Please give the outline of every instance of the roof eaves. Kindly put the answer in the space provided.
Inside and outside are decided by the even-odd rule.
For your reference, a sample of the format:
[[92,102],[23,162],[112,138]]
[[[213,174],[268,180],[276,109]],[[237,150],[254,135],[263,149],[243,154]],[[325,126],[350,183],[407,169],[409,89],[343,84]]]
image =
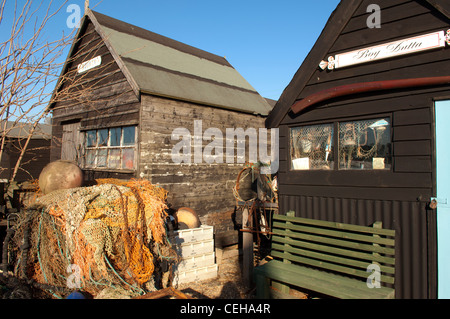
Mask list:
[[445,16],[449,19],[450,19],[450,2],[447,0],[424,0],[427,2],[435,8]]
[[103,30],[101,25],[98,21],[93,11],[88,9],[86,14],[92,22],[96,30],[104,42],[122,72],[131,86],[138,99],[140,99],[140,88],[130,72],[127,68],[123,62],[121,58],[117,53],[114,48],[109,41],[107,36]]
[[165,98],[182,101],[183,102],[192,103],[204,106],[209,107],[227,110],[238,112],[238,113],[242,113],[251,114],[256,116],[267,117],[268,113],[269,112],[263,112],[251,110],[244,110],[240,108],[235,107],[231,107],[227,105],[212,103],[208,103],[201,101],[193,99],[189,99],[185,98],[181,99],[178,97],[145,90],[142,90],[141,94],[143,94],[160,97]]
[[[325,56],[355,11],[361,4],[363,0],[344,0],[339,3],[337,7],[330,17],[320,36],[289,84],[285,89],[283,93],[266,120],[266,127],[277,127],[289,112],[292,105],[316,69],[320,62],[320,57]],[[450,19],[450,2],[447,0],[424,0],[445,16]]]
[[[32,128],[32,123],[17,122],[11,121],[7,121],[6,126],[6,137],[10,138],[25,139],[29,137],[29,132]],[[32,134],[31,139],[41,139],[50,140],[52,136],[52,125],[48,124],[38,123],[34,129],[33,136]],[[1,127],[4,128],[4,121],[0,121]]]
[[267,118],[265,124],[267,128],[278,127],[290,110],[291,105],[293,104],[317,68],[320,62],[330,49],[354,13],[361,4],[363,0],[342,0],[333,12],[327,22],[318,39],[298,70],[293,77],[291,81],[285,89],[271,112]]
[[63,75],[67,72],[70,59],[70,58],[73,54],[78,44],[78,40],[80,39],[80,35],[84,32],[87,25],[87,21],[86,16],[83,16],[83,17],[80,23],[80,27],[79,27],[77,32],[74,37],[74,39],[70,48],[66,59],[62,68],[51,97],[50,102],[48,108],[52,109],[55,103],[55,97],[57,93],[57,92],[63,83],[62,78],[63,80]]

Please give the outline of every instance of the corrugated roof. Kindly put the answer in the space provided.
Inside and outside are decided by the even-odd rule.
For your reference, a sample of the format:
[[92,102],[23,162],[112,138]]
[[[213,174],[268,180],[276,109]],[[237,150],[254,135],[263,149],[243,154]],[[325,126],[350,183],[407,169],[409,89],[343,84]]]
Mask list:
[[266,115],[270,112],[271,106],[259,94],[230,64],[225,58],[210,53],[124,22],[90,10],[88,15],[102,30],[102,34],[120,59],[137,85],[141,93],[153,94],[203,104],[250,113]]

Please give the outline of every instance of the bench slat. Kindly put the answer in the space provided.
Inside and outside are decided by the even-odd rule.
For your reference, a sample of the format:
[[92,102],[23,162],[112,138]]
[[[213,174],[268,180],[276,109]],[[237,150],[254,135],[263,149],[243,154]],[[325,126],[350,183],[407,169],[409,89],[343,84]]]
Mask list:
[[331,238],[326,238],[319,236],[307,234],[292,232],[285,231],[278,229],[273,229],[273,234],[281,236],[288,237],[321,243],[359,250],[364,251],[375,252],[384,254],[389,255],[395,255],[395,249],[381,246],[377,246],[350,241],[342,240]]
[[[256,280],[258,286],[261,287],[265,277],[285,283],[290,284],[327,295],[350,299],[379,299],[392,298],[394,294],[394,289],[385,287],[369,289],[364,281],[349,278],[306,267],[287,264],[277,261],[272,261],[255,269]],[[259,298],[262,298],[262,289],[258,289]]]
[[[323,242],[315,243],[302,240],[295,240],[287,237],[282,237],[274,235],[272,238],[272,242],[303,248],[306,250],[310,250],[319,251],[328,254],[339,255],[352,258],[365,260],[370,261],[376,261],[382,263],[391,265],[395,265],[395,258],[381,255],[377,254],[368,253],[364,251],[358,251],[354,249],[348,249],[321,244]],[[282,248],[278,249],[282,251]]]
[[[369,277],[370,273],[360,270],[322,261],[317,260],[305,257],[297,256],[287,253],[277,252],[279,251],[273,251],[271,255],[278,258],[286,259],[322,269],[341,273],[366,279]],[[385,283],[394,284],[394,277],[384,276],[386,275],[381,275],[380,281]]]
[[264,265],[254,269],[260,279],[257,290],[265,289],[268,282],[264,277],[278,281],[280,286],[285,288],[284,283],[289,284],[340,298],[382,298],[389,296],[393,297],[394,289],[386,287],[370,289],[366,281],[371,277],[372,272],[367,270],[368,266],[375,264],[379,266],[380,274],[379,279],[383,286],[395,283],[395,231],[381,228],[381,222],[376,223],[371,227],[331,222],[291,216],[287,212],[289,216],[274,214],[272,228],[272,250],[271,254],[275,259]]
[[336,238],[353,240],[358,241],[373,243],[391,246],[394,246],[395,241],[393,239],[385,238],[379,238],[368,235],[365,235],[326,229],[312,227],[306,226],[302,226],[291,224],[285,223],[273,222],[273,226],[272,226],[274,230],[278,228],[292,230],[296,232],[310,233],[327,236]]
[[273,214],[273,220],[281,221],[285,221],[295,223],[300,223],[310,225],[315,225],[319,226],[344,230],[354,231],[372,234],[376,234],[394,237],[395,235],[395,230],[380,228],[376,228],[365,226],[348,224],[319,220],[312,219],[299,217],[288,216],[277,214]]
[[[304,243],[304,245],[297,245],[294,241],[273,236],[273,241],[283,244],[287,244],[295,247],[286,247],[286,246],[274,243],[272,245],[272,249],[282,251],[287,251],[293,253],[312,257],[318,259],[339,263],[366,269],[368,265],[376,262],[389,265],[395,265],[395,258],[380,256],[335,248],[320,245]],[[395,268],[383,265],[381,265],[381,271],[393,274]],[[349,258],[348,257],[356,258],[356,260]],[[308,249],[301,249],[306,248]],[[338,256],[335,255],[342,255]]]

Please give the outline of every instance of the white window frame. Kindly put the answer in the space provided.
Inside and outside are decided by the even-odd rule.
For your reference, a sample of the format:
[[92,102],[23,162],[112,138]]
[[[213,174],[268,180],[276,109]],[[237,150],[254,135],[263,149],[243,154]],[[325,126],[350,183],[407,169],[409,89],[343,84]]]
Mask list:
[[[136,170],[137,156],[137,125],[128,125],[130,126],[125,126],[102,128],[88,130],[84,131],[84,136],[83,143],[84,147],[83,166],[86,169],[113,170],[118,170],[123,171],[128,170]],[[134,144],[130,145],[124,145],[124,128],[128,127],[134,127]],[[133,150],[133,168],[124,167],[123,158],[123,150]],[[118,167],[112,167],[109,165],[110,157],[110,150],[120,150],[120,162]],[[119,128],[121,133],[119,146],[111,146],[111,130]],[[99,131],[103,130],[107,130],[108,134],[106,146],[99,146]],[[87,141],[87,137],[89,133],[94,131],[96,132],[96,141],[94,146],[88,146]],[[101,156],[99,156],[99,151],[103,151],[101,150],[106,150],[106,162],[104,166],[99,166],[99,160]],[[88,165],[88,153],[91,151],[95,152],[94,159],[92,165]]]

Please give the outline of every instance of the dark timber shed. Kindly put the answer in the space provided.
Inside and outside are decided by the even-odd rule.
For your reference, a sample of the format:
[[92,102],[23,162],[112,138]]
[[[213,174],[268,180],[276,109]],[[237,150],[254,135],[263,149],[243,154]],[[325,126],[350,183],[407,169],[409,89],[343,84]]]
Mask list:
[[[39,123],[37,126],[31,138],[23,157],[20,162],[20,166],[14,180],[18,182],[23,182],[37,179],[42,170],[49,161],[51,140],[52,135],[51,130],[51,125]],[[5,151],[0,164],[0,180],[11,180],[14,170],[27,139],[32,125],[28,123],[22,123],[6,122],[6,136]],[[2,128],[4,128],[4,122],[0,122]]]
[[[190,207],[199,214],[203,223],[215,226],[216,243],[225,245],[237,242],[237,233],[231,218],[235,203],[232,187],[243,164],[216,161],[183,163],[173,162],[172,151],[179,140],[171,135],[177,127],[189,130],[194,143],[194,121],[201,121],[202,133],[209,128],[216,128],[225,134],[227,128],[264,128],[264,121],[272,106],[232,67],[225,58],[193,47],[93,11],[87,10],[74,41],[53,96],[53,131],[52,160],[62,159],[76,161],[83,168],[87,179],[106,178],[117,178],[126,179],[143,177],[169,191],[169,202],[173,208]],[[209,139],[200,135],[200,144],[207,145],[214,136]]]
[[[297,216],[368,226],[380,219],[384,228],[396,230],[396,298],[448,298],[448,261],[450,242],[448,235],[450,228],[447,218],[448,160],[445,153],[448,144],[450,111],[450,2],[446,0],[342,0],[329,19],[319,38],[285,90],[266,121],[266,128],[280,127],[279,212],[295,211]],[[374,14],[381,18],[379,28],[373,27],[372,20]],[[373,11],[374,5],[379,6],[380,11]]]

